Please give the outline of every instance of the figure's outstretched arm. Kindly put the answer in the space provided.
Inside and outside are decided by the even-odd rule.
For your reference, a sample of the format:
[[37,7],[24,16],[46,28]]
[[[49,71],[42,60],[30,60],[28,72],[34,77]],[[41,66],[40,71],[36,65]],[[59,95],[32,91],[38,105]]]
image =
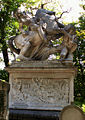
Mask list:
[[72,37],[69,33],[64,30],[64,28],[60,28],[61,33],[62,33],[67,36],[71,39],[72,39]]

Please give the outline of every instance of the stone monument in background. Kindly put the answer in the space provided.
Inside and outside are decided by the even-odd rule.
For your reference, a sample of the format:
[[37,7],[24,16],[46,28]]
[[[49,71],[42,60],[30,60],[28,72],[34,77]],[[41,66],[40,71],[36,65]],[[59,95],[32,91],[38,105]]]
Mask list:
[[[76,69],[73,65],[73,53],[76,49],[77,46],[76,41],[77,41],[75,33],[75,29],[73,25],[69,24],[65,26],[58,21],[59,18],[55,16],[55,12],[49,11],[42,8],[36,11],[35,16],[32,17],[29,13],[23,12],[21,12],[19,8],[14,14],[14,15],[17,19],[19,23],[21,34],[16,36],[13,36],[9,41],[9,45],[11,50],[16,53],[19,54],[17,58],[12,63],[8,68],[6,68],[10,75],[9,80],[10,84],[9,105],[9,119],[11,120],[17,113],[18,119],[21,115],[23,117],[24,115],[25,120],[29,120],[31,115],[40,117],[38,116],[46,117],[50,116],[53,120],[53,118],[57,120],[59,115],[59,111],[60,111],[66,106],[71,104],[74,100],[74,80],[76,73]],[[47,60],[49,55],[58,53],[61,54],[60,55],[60,59],[58,60]],[[53,42],[60,39],[62,36],[62,43],[59,45],[53,46]],[[25,25],[28,27],[27,31],[23,31],[23,25]]]
[[8,83],[4,81],[0,80],[0,120],[8,120],[8,95],[10,87]]

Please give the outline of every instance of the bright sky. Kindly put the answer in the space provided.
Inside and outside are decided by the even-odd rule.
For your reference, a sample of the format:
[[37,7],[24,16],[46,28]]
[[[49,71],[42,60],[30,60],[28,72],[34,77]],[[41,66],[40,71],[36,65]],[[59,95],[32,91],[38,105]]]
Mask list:
[[85,4],[85,1],[83,0],[59,0],[61,1],[61,5],[63,5],[63,9],[64,11],[67,10],[71,9],[70,12],[64,15],[65,16],[65,20],[66,22],[70,22],[78,20],[79,15],[80,17],[80,12],[83,12],[83,9],[78,5],[81,4]]
[[[69,23],[75,21],[79,19],[77,18],[81,15],[79,13],[84,11],[82,9],[79,5],[80,3],[83,4],[81,3],[85,4],[85,0],[58,0],[56,1],[60,1],[61,5],[62,7],[63,5],[62,10],[64,11],[72,9],[71,10],[70,12],[63,15],[64,21]],[[4,67],[4,63],[2,62],[0,62],[0,69],[3,69]],[[3,58],[1,53],[0,52],[0,57]]]

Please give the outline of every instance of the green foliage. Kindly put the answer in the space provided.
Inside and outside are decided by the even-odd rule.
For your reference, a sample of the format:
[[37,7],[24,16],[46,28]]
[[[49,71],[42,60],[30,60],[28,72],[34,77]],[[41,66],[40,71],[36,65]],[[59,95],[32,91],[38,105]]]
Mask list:
[[11,35],[16,34],[16,29],[13,29],[16,27],[14,26],[13,25],[14,20],[13,15],[13,11],[15,11],[20,5],[23,1],[24,0],[14,0],[16,1],[12,0],[2,0],[0,3],[0,42],[1,46],[0,47],[0,52],[1,50],[4,58],[5,66],[8,66],[9,65],[9,61],[7,48],[8,48],[7,44],[7,40],[9,39]]
[[0,79],[3,80],[7,81],[8,83],[9,79],[9,75],[7,71],[5,70],[0,70]]
[[85,104],[82,103],[78,101],[75,101],[75,105],[80,107],[83,111],[85,114]]
[[81,103],[79,104],[85,103],[85,15],[83,14],[79,19],[79,21],[76,25],[77,32],[78,44],[77,42],[78,46],[77,49],[74,54],[74,58],[75,66],[77,66],[78,71],[77,76],[75,80],[75,101],[77,101]]
[[82,107],[83,112],[85,112],[85,104],[83,104]]
[[3,56],[4,58],[5,66],[8,66],[9,65],[9,61],[7,47],[8,49],[7,40],[11,39],[10,38],[10,37],[15,35],[18,34],[19,30],[17,29],[19,29],[19,25],[16,20],[13,16],[13,12],[16,11],[17,8],[21,6],[21,4],[26,4],[24,5],[29,7],[35,5],[35,3],[36,3],[40,0],[1,0],[0,3],[0,52],[2,51]]

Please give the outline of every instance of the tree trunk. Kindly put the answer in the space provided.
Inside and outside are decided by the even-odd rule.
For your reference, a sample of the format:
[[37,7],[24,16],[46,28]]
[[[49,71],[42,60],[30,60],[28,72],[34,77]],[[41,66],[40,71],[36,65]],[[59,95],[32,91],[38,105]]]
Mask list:
[[4,62],[6,67],[9,66],[9,60],[7,47],[6,41],[1,39],[0,43],[2,44],[2,48],[1,48],[3,56]]
[[7,47],[3,48],[2,49],[2,50],[4,61],[6,67],[9,66],[9,61],[8,54]]
[[6,34],[5,33],[5,28],[4,23],[2,28],[1,26],[1,37],[0,42],[2,45],[1,51],[2,51],[4,61],[5,65],[5,67],[9,66],[9,61],[8,54],[7,45],[5,39]]

